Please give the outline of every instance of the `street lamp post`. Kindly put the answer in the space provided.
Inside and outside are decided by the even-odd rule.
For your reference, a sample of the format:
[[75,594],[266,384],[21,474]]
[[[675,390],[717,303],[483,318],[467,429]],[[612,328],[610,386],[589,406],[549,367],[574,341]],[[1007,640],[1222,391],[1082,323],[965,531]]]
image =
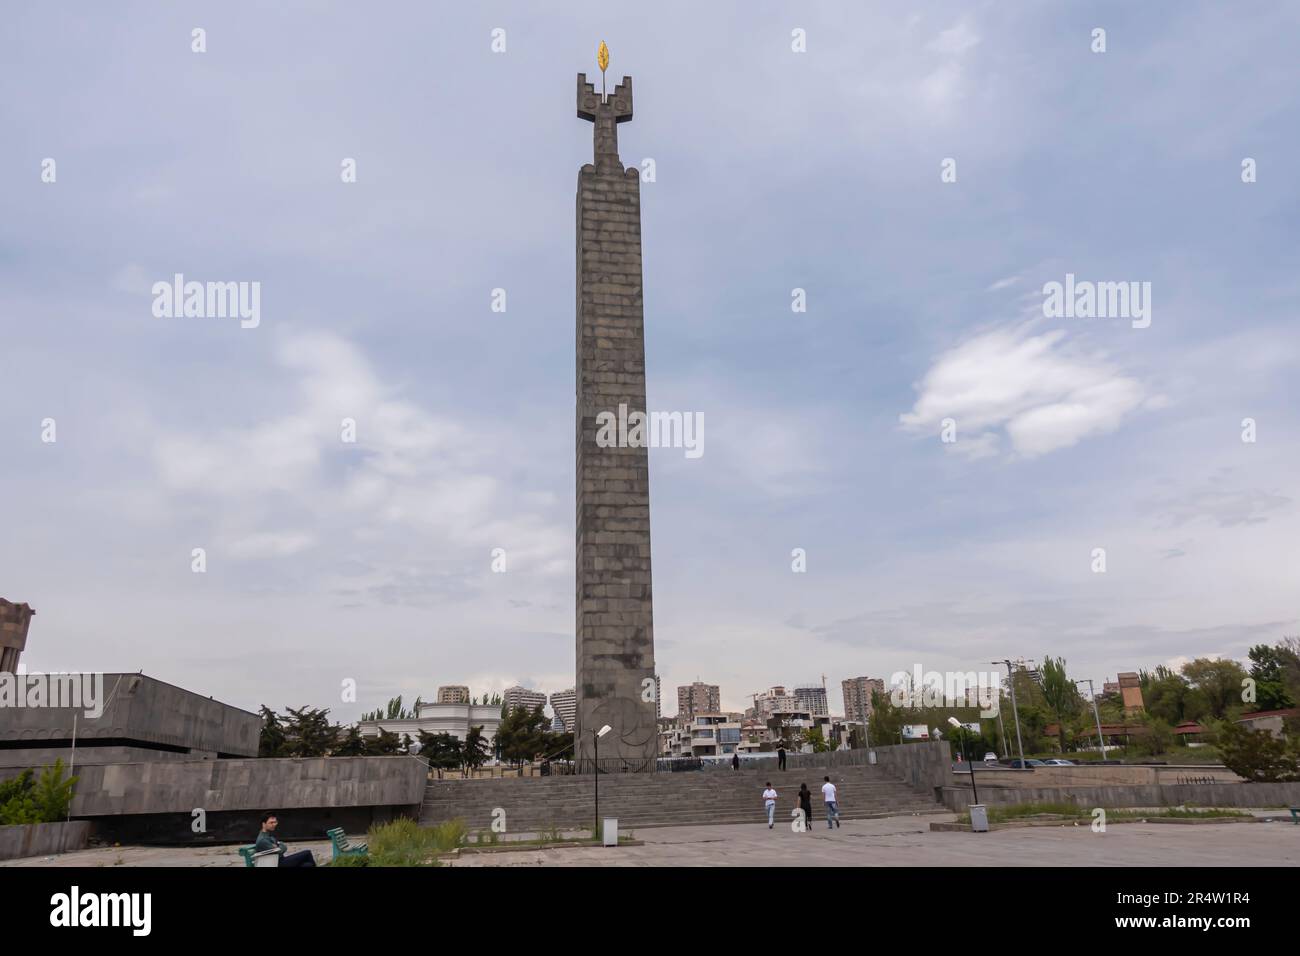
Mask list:
[[1106,749],[1102,733],[1099,715],[1096,702],[1092,679],[1084,679],[1080,682],[1086,682],[1089,684],[1091,700],[1095,718],[1101,752],[1102,761],[1106,761]]
[[1004,663],[1007,668],[1013,708],[1013,718],[1016,726],[1018,751],[1020,762],[1020,769],[1026,769],[1023,752],[1023,747],[1018,716],[1018,712],[1012,663],[1009,659],[999,662],[992,663]]
[[600,738],[607,734],[612,728],[607,724],[597,731],[593,731],[593,737],[594,785],[595,821],[593,832],[598,840],[600,839],[599,810],[599,796],[598,792],[599,770],[598,743]]
[[956,717],[949,717],[947,721],[959,731],[962,747],[962,752],[968,766],[971,779],[974,804],[978,805],[978,794],[976,785],[974,764],[971,760],[967,745],[967,729],[962,726]]

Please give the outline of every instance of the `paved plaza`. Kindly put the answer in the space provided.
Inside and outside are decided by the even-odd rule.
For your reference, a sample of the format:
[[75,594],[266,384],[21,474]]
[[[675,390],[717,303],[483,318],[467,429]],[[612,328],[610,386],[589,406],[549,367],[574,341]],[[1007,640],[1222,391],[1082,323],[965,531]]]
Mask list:
[[646,845],[635,847],[538,850],[488,856],[468,855],[454,862],[454,866],[964,866],[1161,866],[1220,867],[1300,864],[1300,827],[1281,822],[1184,825],[1128,823],[1110,825],[1104,834],[1093,833],[1088,825],[1013,829],[980,834],[929,831],[929,822],[955,820],[953,814],[848,821],[837,831],[815,828],[806,833],[794,833],[787,826],[769,830],[765,824],[644,829],[634,835]]
[[[983,834],[929,831],[929,822],[955,820],[953,814],[929,814],[847,822],[835,832],[818,826],[806,833],[793,833],[787,825],[770,831],[765,824],[704,826],[642,829],[633,834],[644,846],[539,849],[507,853],[465,854],[451,866],[1075,866],[1079,865],[1224,867],[1300,865],[1300,827],[1287,822],[1183,825],[1160,823],[1111,824],[1104,834],[1093,833],[1088,825],[1001,830]],[[244,865],[232,847],[101,847],[56,856],[7,861],[0,866],[113,867],[153,866],[218,867]],[[330,849],[328,842],[291,843],[291,849],[313,849],[319,863],[329,861]]]

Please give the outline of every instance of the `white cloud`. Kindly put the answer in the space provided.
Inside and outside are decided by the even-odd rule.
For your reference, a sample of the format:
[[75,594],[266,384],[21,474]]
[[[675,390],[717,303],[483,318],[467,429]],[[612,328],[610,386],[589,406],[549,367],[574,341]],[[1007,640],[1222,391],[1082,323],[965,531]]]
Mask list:
[[231,543],[227,549],[230,554],[238,558],[286,557],[301,552],[315,543],[313,537],[307,534],[290,532],[281,533],[271,532],[259,532],[242,538]]
[[963,20],[953,26],[940,32],[938,36],[927,45],[927,49],[934,52],[953,55],[960,55],[979,44],[981,39],[973,30],[967,21]]
[[918,387],[920,393],[911,411],[900,416],[903,426],[914,433],[935,432],[944,418],[956,420],[958,439],[953,449],[980,458],[991,453],[1000,430],[1005,433],[1015,453],[1028,459],[1076,444],[1086,438],[1114,431],[1143,400],[1146,391],[1137,380],[1122,375],[1102,358],[1085,355],[1066,344],[1066,331],[1056,330],[1037,335],[1027,334],[1027,326],[996,328],[977,335],[938,357]]
[[[438,565],[439,556],[450,552],[480,554],[485,569],[493,547],[506,548],[510,568],[555,575],[572,568],[566,548],[569,538],[552,519],[554,496],[516,494],[493,472],[500,462],[500,440],[484,427],[469,428],[400,398],[397,389],[384,383],[357,348],[334,334],[313,332],[287,334],[276,354],[277,363],[288,372],[289,395],[274,399],[275,415],[257,423],[225,427],[209,433],[166,433],[156,441],[152,457],[164,492],[183,505],[201,501],[216,540],[230,556],[242,559],[298,554],[316,543],[313,533],[283,527],[323,530],[322,554],[336,554],[354,544],[364,547],[377,571],[369,586],[407,594],[412,586],[435,588],[434,576],[463,576],[463,566]],[[354,419],[356,443],[342,441],[342,420]],[[427,546],[413,550],[423,569],[414,574],[408,564],[416,537]],[[292,501],[293,519],[283,516],[284,501]]]
[[929,71],[921,81],[919,87],[922,98],[932,108],[942,111],[956,103],[963,96],[964,82],[964,59],[967,52],[979,44],[980,38],[973,30],[967,21],[963,20],[943,31],[926,45],[926,51],[940,55],[940,62]]

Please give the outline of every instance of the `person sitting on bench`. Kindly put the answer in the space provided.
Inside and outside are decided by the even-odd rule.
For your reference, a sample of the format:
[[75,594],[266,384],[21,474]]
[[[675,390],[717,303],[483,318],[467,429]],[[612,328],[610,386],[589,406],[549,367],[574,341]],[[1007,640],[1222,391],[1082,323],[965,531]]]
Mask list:
[[287,845],[274,836],[274,831],[278,825],[278,820],[274,813],[264,813],[261,818],[261,830],[255,842],[255,852],[277,849],[280,855],[279,867],[312,867],[316,865],[314,856],[310,850],[304,850],[293,853],[287,853]]

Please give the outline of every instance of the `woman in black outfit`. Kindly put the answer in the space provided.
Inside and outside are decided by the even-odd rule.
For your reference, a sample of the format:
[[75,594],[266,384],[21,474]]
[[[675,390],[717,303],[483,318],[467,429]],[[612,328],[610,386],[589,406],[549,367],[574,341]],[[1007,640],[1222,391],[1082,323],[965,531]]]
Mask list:
[[806,783],[801,785],[798,795],[799,804],[803,811],[805,819],[805,832],[811,832],[811,826],[812,818],[811,814],[812,808],[811,797],[811,793],[808,789]]

